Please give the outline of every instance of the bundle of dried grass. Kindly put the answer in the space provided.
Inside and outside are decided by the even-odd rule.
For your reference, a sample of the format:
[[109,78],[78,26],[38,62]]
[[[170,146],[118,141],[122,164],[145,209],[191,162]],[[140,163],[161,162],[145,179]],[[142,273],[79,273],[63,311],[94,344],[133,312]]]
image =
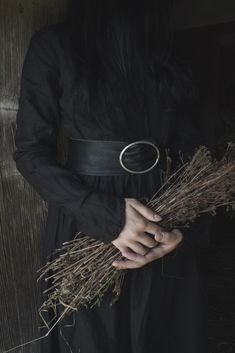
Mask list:
[[[108,289],[113,288],[114,296],[110,304],[117,300],[121,290],[122,283],[126,270],[118,270],[112,265],[113,261],[123,259],[122,253],[111,243],[106,244],[91,238],[78,232],[73,240],[66,243],[54,253],[55,258],[39,270],[39,280],[43,278],[51,283],[50,287],[43,292],[48,296],[39,309],[39,313],[48,329],[42,313],[52,308],[56,314],[58,304],[63,307],[62,313],[50,330],[66,315],[70,314],[81,306],[91,307],[100,304],[103,297]],[[218,160],[213,159],[209,150],[203,146],[199,147],[190,161],[184,162],[181,158],[181,162],[174,171],[166,171],[163,184],[146,204],[161,216],[162,220],[159,224],[166,228],[175,228],[179,226],[187,226],[203,213],[215,214],[218,207],[225,206],[229,208],[234,206],[233,197],[235,190],[235,165],[234,160],[235,144],[229,143],[222,159]]]

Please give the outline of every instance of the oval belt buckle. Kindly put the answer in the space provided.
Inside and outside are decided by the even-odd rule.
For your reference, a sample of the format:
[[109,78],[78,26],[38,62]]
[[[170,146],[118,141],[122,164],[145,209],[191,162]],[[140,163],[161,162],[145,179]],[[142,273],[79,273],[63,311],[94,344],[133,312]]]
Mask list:
[[[149,141],[143,140],[138,140],[140,141],[135,141],[131,143],[124,147],[120,153],[119,158],[120,163],[122,167],[122,168],[131,173],[140,174],[145,173],[149,171],[154,168],[157,163],[158,163],[160,156],[160,152],[157,146],[153,143]],[[134,171],[126,167],[123,163],[122,158],[125,151],[130,147],[137,144],[139,143],[143,143],[153,146],[157,153],[157,155],[156,159],[152,166],[142,171]]]

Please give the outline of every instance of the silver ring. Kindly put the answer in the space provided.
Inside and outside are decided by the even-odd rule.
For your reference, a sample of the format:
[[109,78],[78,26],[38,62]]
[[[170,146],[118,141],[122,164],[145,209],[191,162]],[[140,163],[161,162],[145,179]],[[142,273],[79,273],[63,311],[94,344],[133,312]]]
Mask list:
[[[149,141],[143,140],[138,140],[140,141],[135,141],[131,143],[124,147],[120,153],[119,158],[120,163],[122,167],[122,168],[131,173],[140,174],[145,173],[149,171],[154,168],[157,163],[158,163],[160,156],[160,152],[157,146],[153,143]],[[157,152],[157,156],[155,161],[152,166],[142,171],[134,171],[126,167],[123,163],[122,158],[125,151],[130,147],[139,143],[144,143],[150,145],[155,148],[156,152]]]

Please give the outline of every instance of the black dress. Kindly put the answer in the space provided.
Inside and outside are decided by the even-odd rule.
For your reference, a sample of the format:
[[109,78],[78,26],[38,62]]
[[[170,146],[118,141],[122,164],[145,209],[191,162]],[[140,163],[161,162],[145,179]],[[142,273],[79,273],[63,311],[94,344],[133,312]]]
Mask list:
[[[95,120],[93,115],[85,116],[80,113],[75,80],[75,68],[70,56],[66,23],[58,23],[41,29],[32,36],[23,66],[15,142],[17,149],[13,155],[18,170],[48,204],[48,216],[43,239],[43,260],[65,241],[72,239],[76,231],[81,231],[95,238],[108,242],[117,237],[125,223],[125,197],[139,198],[152,196],[160,184],[160,177],[158,167],[145,174],[129,174],[121,176],[94,176],[76,175],[64,166],[59,165],[56,160],[57,134],[61,125],[65,135],[77,138],[132,141],[153,136],[162,146],[171,147],[175,152],[179,147],[186,155],[202,142],[199,132],[193,127],[191,116],[183,105],[180,111],[162,110],[154,96],[154,81],[140,82],[141,94],[145,94],[144,105],[137,95],[124,105],[122,110],[101,111],[96,113]],[[205,226],[202,221],[198,221],[189,229],[184,231],[184,240],[174,252],[139,269],[129,270],[125,278],[122,292],[118,301],[110,308],[109,301],[111,293],[107,294],[101,306],[90,309],[82,308],[58,327],[53,330],[50,335],[41,342],[42,353],[164,353],[206,353],[206,314],[204,289],[196,257],[196,248],[206,243]]]

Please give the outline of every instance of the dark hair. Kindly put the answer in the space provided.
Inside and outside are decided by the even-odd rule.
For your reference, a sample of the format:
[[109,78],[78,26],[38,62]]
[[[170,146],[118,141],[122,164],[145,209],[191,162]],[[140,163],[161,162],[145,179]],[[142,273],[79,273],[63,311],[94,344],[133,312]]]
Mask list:
[[124,101],[128,100],[137,88],[141,89],[142,79],[147,76],[156,80],[156,97],[164,109],[173,108],[180,100],[183,95],[192,94],[190,72],[182,63],[172,56],[173,38],[172,5],[172,0],[147,0],[143,1],[133,0],[70,0],[69,13],[69,23],[72,55],[77,68],[77,79],[79,86],[80,109],[86,111],[95,110],[100,103],[105,111],[121,105]]

